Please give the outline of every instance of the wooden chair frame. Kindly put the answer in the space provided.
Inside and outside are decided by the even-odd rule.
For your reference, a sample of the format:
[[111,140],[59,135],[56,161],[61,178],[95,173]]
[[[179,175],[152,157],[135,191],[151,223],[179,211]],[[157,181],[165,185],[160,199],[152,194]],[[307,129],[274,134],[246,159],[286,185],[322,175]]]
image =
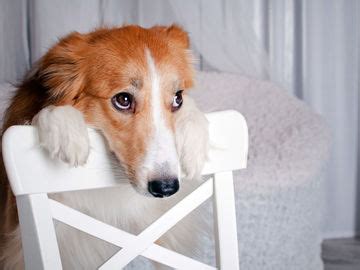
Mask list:
[[238,247],[233,179],[232,171],[246,168],[248,145],[248,134],[246,122],[242,115],[235,111],[223,111],[208,114],[210,140],[211,148],[203,171],[203,175],[214,175],[212,177],[168,211],[142,232],[136,236],[106,224],[49,198],[47,194],[68,191],[112,187],[120,184],[110,170],[104,170],[109,164],[109,154],[102,136],[93,130],[89,129],[90,140],[92,149],[87,163],[84,167],[76,168],[70,168],[60,161],[51,160],[38,143],[37,129],[30,126],[13,126],[6,131],[3,137],[3,156],[8,177],[17,202],[23,249],[26,269],[62,269],[61,261],[53,221],[54,219],[122,248],[98,269],[121,269],[136,257],[140,255],[150,259],[177,269],[215,269],[215,268],[155,244],[156,240],[204,201],[213,196],[216,240],[217,268],[233,270],[239,269]]

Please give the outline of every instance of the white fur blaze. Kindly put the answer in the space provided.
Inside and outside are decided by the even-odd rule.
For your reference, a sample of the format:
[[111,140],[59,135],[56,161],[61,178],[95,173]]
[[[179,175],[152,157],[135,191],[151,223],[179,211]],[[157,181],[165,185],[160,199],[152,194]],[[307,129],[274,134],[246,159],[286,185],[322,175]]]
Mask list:
[[145,51],[151,82],[151,110],[154,132],[153,132],[149,148],[146,155],[144,166],[150,170],[156,170],[156,167],[166,164],[168,170],[167,174],[175,175],[179,177],[178,163],[178,158],[175,143],[175,137],[172,131],[166,126],[164,114],[165,113],[162,105],[163,99],[161,93],[160,85],[161,79],[160,75],[157,71],[154,61],[149,50]]
[[41,110],[33,119],[32,124],[38,127],[40,145],[48,151],[52,158],[57,158],[75,167],[79,165],[83,165],[86,163],[90,150],[88,133],[86,124],[84,119],[82,113],[71,106],[50,106]]

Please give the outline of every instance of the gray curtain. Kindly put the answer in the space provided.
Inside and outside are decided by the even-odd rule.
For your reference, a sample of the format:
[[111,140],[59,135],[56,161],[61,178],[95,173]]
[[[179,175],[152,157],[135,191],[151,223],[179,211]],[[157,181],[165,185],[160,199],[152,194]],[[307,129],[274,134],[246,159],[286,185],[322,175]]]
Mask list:
[[0,82],[14,82],[21,77],[21,76],[29,67],[28,33],[27,28],[28,28],[27,21],[28,18],[27,13],[27,4],[26,0],[16,0],[12,1],[2,1],[0,5]]

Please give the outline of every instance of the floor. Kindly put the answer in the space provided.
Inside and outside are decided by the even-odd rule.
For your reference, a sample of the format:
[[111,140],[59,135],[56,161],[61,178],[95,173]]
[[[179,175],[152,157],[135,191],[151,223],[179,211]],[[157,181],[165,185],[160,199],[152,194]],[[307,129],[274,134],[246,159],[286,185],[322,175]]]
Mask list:
[[322,249],[322,257],[324,261],[325,266],[325,270],[360,270],[360,238],[343,238],[339,239],[328,239],[323,242]]

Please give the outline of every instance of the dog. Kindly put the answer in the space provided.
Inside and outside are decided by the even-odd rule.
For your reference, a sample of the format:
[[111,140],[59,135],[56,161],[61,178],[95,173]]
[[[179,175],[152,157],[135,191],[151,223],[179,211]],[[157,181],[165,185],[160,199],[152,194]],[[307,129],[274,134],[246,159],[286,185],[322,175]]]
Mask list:
[[[86,34],[74,32],[63,38],[44,55],[27,75],[16,91],[4,116],[3,131],[13,125],[33,124],[38,128],[40,145],[55,159],[59,159],[71,166],[81,166],[85,164],[91,151],[86,127],[91,127],[101,132],[114,156],[114,174],[125,175],[124,184],[116,188],[62,193],[50,195],[55,199],[107,223],[135,234],[139,233],[181,198],[198,183],[208,150],[208,124],[205,117],[188,94],[194,83],[193,58],[191,54],[188,34],[178,25],[143,28],[134,24],[117,28],[102,28]],[[95,269],[120,249],[71,229],[60,223],[55,224],[64,269]],[[1,269],[24,269],[19,227],[15,200],[6,178],[3,162],[1,160],[1,221],[0,232],[1,236],[0,263]],[[190,254],[196,249],[197,223],[191,218],[175,228],[167,235],[159,239],[157,243]]]

